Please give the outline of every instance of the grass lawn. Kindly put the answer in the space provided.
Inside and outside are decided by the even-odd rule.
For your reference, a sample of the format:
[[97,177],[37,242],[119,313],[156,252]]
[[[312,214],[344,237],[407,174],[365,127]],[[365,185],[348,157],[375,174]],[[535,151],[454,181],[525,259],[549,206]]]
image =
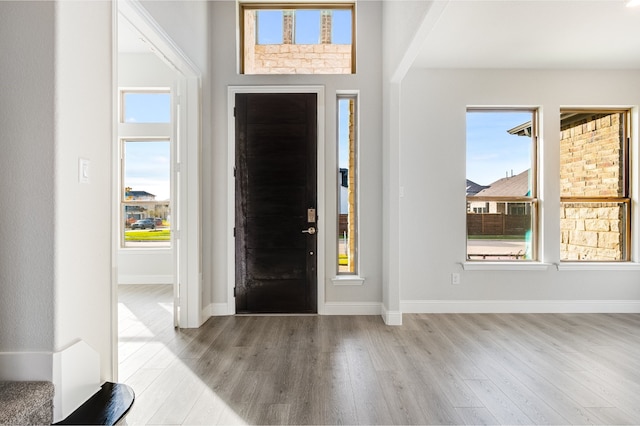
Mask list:
[[125,231],[125,241],[170,241],[170,229],[164,229],[162,230],[129,230]]

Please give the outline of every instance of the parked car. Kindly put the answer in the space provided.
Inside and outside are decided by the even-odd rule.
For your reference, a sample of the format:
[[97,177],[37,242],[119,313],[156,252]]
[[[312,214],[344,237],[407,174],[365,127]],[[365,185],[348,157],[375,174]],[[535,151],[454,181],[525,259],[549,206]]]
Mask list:
[[144,219],[138,220],[131,225],[131,229],[155,229],[156,225],[155,220],[151,218],[146,218],[148,219]]

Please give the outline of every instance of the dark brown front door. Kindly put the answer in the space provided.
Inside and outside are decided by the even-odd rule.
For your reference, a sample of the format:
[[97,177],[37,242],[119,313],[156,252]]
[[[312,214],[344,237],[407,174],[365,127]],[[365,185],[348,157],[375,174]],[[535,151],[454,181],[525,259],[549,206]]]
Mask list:
[[317,196],[316,144],[317,138],[317,106],[316,94],[301,93],[285,94],[262,93],[258,94],[236,94],[235,116],[236,120],[236,312],[241,313],[315,313],[317,309],[317,293],[316,254],[317,241],[315,212]]

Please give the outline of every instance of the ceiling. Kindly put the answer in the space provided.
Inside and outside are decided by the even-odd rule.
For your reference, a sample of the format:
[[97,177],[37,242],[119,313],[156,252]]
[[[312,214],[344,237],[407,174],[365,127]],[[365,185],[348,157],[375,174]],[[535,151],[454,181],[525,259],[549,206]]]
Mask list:
[[444,8],[431,8],[428,13],[441,13],[435,24],[430,30],[414,63],[415,67],[442,68],[521,68],[544,69],[640,69],[640,7],[626,7],[625,0],[500,0],[496,1],[474,0],[448,0]]

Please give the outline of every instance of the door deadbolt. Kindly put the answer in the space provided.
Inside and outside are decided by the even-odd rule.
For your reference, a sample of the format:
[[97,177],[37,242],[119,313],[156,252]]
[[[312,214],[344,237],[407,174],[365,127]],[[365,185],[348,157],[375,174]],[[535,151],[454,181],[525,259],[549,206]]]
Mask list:
[[316,222],[316,209],[314,208],[309,208],[307,211],[307,219],[308,223],[312,223]]

